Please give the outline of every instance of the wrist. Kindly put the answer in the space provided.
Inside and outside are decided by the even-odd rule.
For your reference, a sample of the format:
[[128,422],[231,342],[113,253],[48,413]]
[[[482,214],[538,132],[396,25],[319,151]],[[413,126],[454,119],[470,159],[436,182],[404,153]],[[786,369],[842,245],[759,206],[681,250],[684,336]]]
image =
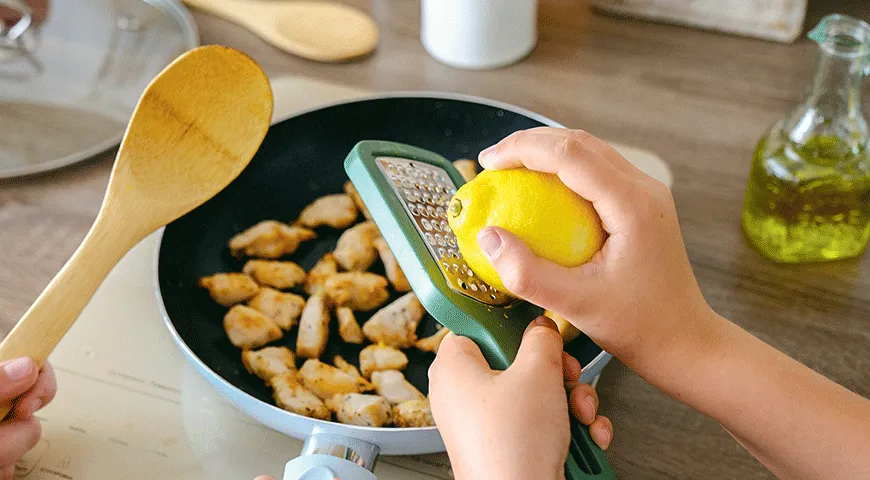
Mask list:
[[[730,337],[728,321],[713,311],[707,304],[703,303],[690,313],[686,313],[680,321],[672,323],[675,327],[649,340],[647,348],[638,351],[641,353],[620,360],[651,384],[672,397],[681,398],[684,390],[692,387],[687,372],[701,366],[715,362],[726,354]],[[639,341],[644,341],[643,336]]]

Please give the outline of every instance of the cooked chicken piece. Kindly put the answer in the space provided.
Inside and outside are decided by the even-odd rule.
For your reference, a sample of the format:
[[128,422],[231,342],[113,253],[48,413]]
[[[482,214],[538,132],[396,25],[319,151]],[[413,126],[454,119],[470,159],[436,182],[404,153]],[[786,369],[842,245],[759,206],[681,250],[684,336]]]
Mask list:
[[389,293],[387,289],[388,283],[387,279],[383,276],[367,272],[342,272],[329,277],[324,284],[325,291],[337,306],[345,306],[357,311],[365,311],[372,310],[381,306],[389,299]]
[[285,347],[265,347],[258,350],[244,350],[242,353],[242,361],[247,370],[251,373],[266,381],[278,374],[296,371],[295,357],[292,351]]
[[285,261],[248,260],[243,267],[243,272],[249,275],[258,283],[263,286],[273,287],[279,289],[289,289],[305,281],[307,274],[300,266],[293,262]]
[[323,196],[317,199],[302,210],[299,217],[298,222],[305,227],[313,228],[325,225],[334,228],[345,228],[350,226],[356,221],[358,214],[357,208],[351,197],[345,194],[335,194]]
[[450,331],[449,329],[442,327],[430,336],[418,340],[415,344],[416,348],[422,351],[436,353],[440,344],[443,339]]
[[324,420],[331,420],[331,413],[322,400],[312,393],[299,383],[294,372],[286,372],[272,377],[268,382],[273,390],[273,395],[278,407],[301,415]]
[[360,326],[356,319],[352,310],[347,307],[338,307],[336,312],[339,334],[343,341],[347,343],[358,344],[363,343],[364,337]]
[[273,319],[278,326],[284,330],[291,330],[296,324],[305,304],[304,297],[295,294],[282,292],[269,288],[262,288],[259,293],[247,302],[249,306],[263,313]]
[[403,370],[408,364],[408,358],[401,350],[382,344],[373,344],[364,348],[360,353],[359,358],[361,371],[364,377],[369,378],[373,372],[387,370]]
[[213,275],[200,278],[199,283],[200,287],[208,289],[210,295],[218,304],[228,307],[249,299],[258,293],[260,287],[249,275],[242,273],[218,273]]
[[348,362],[340,355],[335,355],[333,358],[333,363],[337,368],[350,375],[356,378],[363,378],[361,374],[357,368],[352,364]]
[[394,406],[392,410],[393,414],[393,422],[396,427],[426,427],[435,425],[428,399],[418,399],[404,402]]
[[366,394],[351,393],[347,394],[338,394],[327,400],[326,404],[329,409],[336,413],[336,417],[340,423],[374,427],[388,426],[392,419],[392,409],[389,403],[381,396]]
[[244,305],[236,305],[230,309],[224,317],[224,328],[231,343],[238,348],[249,349],[258,348],[283,337],[283,332],[270,317],[254,309]]
[[321,292],[326,279],[338,272],[338,266],[333,253],[330,252],[325,254],[310,271],[307,276],[305,286],[305,290],[310,296]]
[[417,326],[426,312],[414,293],[410,292],[401,297],[377,312],[362,326],[363,333],[372,343],[381,343],[398,348],[406,348],[412,346],[417,339],[416,332]]
[[344,270],[351,271],[366,271],[374,262],[377,259],[378,253],[373,243],[375,239],[380,237],[380,233],[375,224],[369,220],[356,225],[343,232],[338,241],[334,253],[335,258],[337,262]]
[[344,185],[344,190],[347,195],[351,197],[358,210],[363,214],[366,219],[371,220],[372,218],[367,208],[363,202],[358,192],[351,181],[347,181]]
[[388,246],[386,241],[381,236],[374,240],[373,245],[377,250],[384,265],[387,277],[397,292],[407,292],[412,289],[406,277],[400,267],[394,255]]
[[378,394],[384,397],[389,402],[394,405],[402,403],[411,400],[423,399],[426,397],[410,383],[405,378],[401,372],[396,370],[386,370],[372,373],[372,381]]
[[275,259],[294,253],[302,242],[316,238],[316,233],[309,229],[296,226],[291,226],[272,220],[263,221],[236,235],[230,239],[229,246],[233,255],[237,257],[245,256],[258,258]]
[[299,357],[316,359],[321,356],[327,343],[329,332],[330,313],[327,298],[322,294],[317,294],[309,297],[301,314],[296,346],[296,352]]
[[460,159],[453,162],[454,167],[457,169],[466,182],[469,182],[475,178],[478,172],[477,169],[477,162],[473,160],[465,159]]
[[371,389],[373,384],[360,377],[355,377],[335,367],[314,359],[308,359],[298,371],[298,378],[306,388],[322,399],[327,399],[336,394],[349,393],[357,393]]

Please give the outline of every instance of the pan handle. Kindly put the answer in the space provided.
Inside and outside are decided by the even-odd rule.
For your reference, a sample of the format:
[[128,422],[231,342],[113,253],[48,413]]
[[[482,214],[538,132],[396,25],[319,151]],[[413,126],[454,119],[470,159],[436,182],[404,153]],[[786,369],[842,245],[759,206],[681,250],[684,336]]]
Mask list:
[[361,440],[346,436],[315,431],[306,441],[299,456],[291,460],[286,464],[283,480],[331,480],[339,478],[343,480],[376,480],[373,470],[380,450],[378,446]]
[[569,448],[569,455],[565,465],[565,474],[566,480],[616,480],[616,475],[607,461],[603,452],[591,438],[587,427],[572,417],[571,422],[571,442]]

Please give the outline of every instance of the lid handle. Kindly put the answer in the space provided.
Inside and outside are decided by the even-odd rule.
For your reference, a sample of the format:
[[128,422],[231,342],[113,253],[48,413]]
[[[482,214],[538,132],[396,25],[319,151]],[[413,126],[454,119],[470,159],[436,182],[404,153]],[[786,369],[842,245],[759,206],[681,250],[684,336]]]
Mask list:
[[26,4],[19,0],[0,0],[0,7],[4,7],[12,10],[20,14],[21,18],[14,24],[10,27],[6,28],[0,28],[0,38],[9,44],[17,41],[30,27],[32,23],[32,16],[30,8]]

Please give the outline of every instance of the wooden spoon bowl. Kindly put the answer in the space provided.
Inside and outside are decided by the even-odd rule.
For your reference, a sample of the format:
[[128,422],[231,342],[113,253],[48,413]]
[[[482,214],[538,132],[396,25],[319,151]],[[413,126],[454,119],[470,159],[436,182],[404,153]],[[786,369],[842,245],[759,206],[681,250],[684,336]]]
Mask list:
[[[149,234],[202,204],[223,189],[242,172],[257,151],[270,125],[273,103],[271,88],[267,77],[254,61],[240,52],[222,46],[205,46],[186,52],[164,69],[146,88],[134,112],[119,149],[104,200],[93,226],[77,250],[0,345],[0,362],[23,356],[31,357],[41,366],[77,318],[103,280],[127,251]],[[11,407],[0,405],[0,418],[4,418]]]

